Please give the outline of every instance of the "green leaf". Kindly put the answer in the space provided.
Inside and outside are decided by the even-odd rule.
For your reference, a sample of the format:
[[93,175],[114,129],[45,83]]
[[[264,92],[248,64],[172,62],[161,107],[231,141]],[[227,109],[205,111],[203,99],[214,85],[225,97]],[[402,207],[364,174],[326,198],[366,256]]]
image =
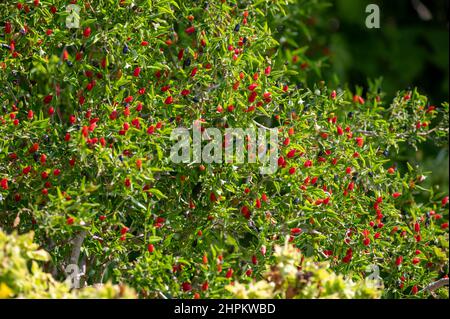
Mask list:
[[149,189],[148,192],[150,192],[150,193],[155,195],[158,199],[167,199],[167,195],[166,197],[160,190],[153,188]]
[[148,243],[156,243],[161,241],[162,239],[162,237],[156,236],[150,236],[147,240]]
[[42,250],[37,250],[35,251],[27,251],[26,253],[29,258],[34,260],[47,262],[48,261],[50,260],[50,256],[46,251]]

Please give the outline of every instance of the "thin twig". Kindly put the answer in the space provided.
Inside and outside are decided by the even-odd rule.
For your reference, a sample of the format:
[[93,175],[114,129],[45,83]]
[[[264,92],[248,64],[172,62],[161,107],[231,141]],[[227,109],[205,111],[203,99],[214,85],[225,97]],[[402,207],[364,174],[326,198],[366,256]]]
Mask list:
[[449,278],[444,278],[430,284],[424,288],[421,292],[431,292],[436,290],[444,286],[449,285]]
[[[368,136],[372,137],[380,135],[379,134],[379,132],[373,131],[361,130],[357,130],[356,133],[359,133]],[[425,132],[418,132],[417,135],[420,136],[426,136],[432,133],[438,129],[436,128],[434,128],[430,130]],[[395,136],[398,138],[407,138],[408,136],[409,135],[405,134],[400,133]]]
[[271,131],[276,130],[276,128],[269,128],[258,122],[254,120],[252,121],[258,126],[266,130]]

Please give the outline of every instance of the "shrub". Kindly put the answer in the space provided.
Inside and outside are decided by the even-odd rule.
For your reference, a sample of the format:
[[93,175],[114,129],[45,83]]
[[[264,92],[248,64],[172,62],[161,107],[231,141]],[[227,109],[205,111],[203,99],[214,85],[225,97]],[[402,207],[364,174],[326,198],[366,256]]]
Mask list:
[[226,288],[233,293],[236,298],[252,299],[257,298],[269,299],[276,298],[304,298],[309,299],[322,298],[329,299],[333,298],[346,299],[350,298],[367,299],[372,299],[380,297],[381,286],[373,279],[365,279],[355,283],[333,273],[328,270],[329,266],[327,262],[319,264],[311,260],[306,259],[294,248],[287,243],[283,246],[275,246],[274,252],[275,264],[271,266],[267,265],[267,269],[263,280],[245,285],[239,284],[230,285]]
[[55,281],[51,274],[43,272],[38,263],[50,260],[50,255],[45,251],[39,248],[37,244],[33,242],[33,233],[29,233],[22,235],[13,234],[9,235],[0,230],[0,258],[2,262],[0,264],[0,298],[62,298],[66,299],[71,298],[132,298],[135,296],[134,292],[125,286],[116,286],[109,283],[105,285],[94,287],[88,287],[77,290],[70,290],[70,286],[68,282],[62,283]]
[[[36,231],[35,241],[51,254],[55,278],[63,281],[67,265],[74,263],[86,269],[85,284],[92,285],[107,281],[128,283],[143,297],[232,297],[225,287],[235,280],[245,282],[261,278],[267,267],[276,263],[273,246],[283,244],[286,235],[310,262],[328,262],[332,271],[358,283],[364,279],[368,265],[378,266],[384,285],[383,297],[428,297],[421,289],[448,274],[448,196],[422,188],[425,171],[410,165],[408,171],[399,171],[389,157],[403,144],[414,146],[423,141],[448,143],[448,104],[433,106],[416,90],[400,91],[392,103],[384,101],[379,82],[371,83],[366,94],[329,87],[323,82],[307,85],[308,68],[290,67],[271,32],[286,11],[284,1],[209,2],[195,1],[80,1],[80,29],[65,28],[64,2],[55,0],[35,5],[7,3],[0,4],[4,24],[0,79],[5,88],[0,94],[4,110],[0,118],[0,224],[5,230]],[[260,175],[258,163],[173,164],[170,159],[171,134],[175,128],[194,128],[198,126],[220,128],[268,127],[279,131],[279,145],[270,145],[280,153],[278,171],[271,175]],[[424,192],[429,197],[425,202],[417,200]],[[314,1],[306,10],[317,8]]]

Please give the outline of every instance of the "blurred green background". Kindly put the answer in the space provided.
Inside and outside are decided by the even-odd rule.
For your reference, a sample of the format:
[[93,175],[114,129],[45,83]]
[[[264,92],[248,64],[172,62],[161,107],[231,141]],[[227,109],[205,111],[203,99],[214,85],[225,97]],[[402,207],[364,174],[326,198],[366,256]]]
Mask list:
[[[327,23],[330,34],[329,45],[331,53],[331,68],[327,70],[325,76],[329,76],[334,73],[338,75],[340,80],[352,84],[365,83],[367,78],[375,78],[383,75],[383,89],[390,99],[398,89],[403,89],[416,86],[429,96],[432,104],[438,104],[444,101],[448,101],[449,91],[449,31],[448,18],[449,0],[443,0],[389,0],[376,1],[370,0],[335,0],[329,14]],[[377,4],[380,9],[380,29],[368,29],[365,25],[366,16],[365,9],[369,3]]]
[[[311,16],[303,20],[305,25],[313,25],[315,28],[309,39],[304,34],[298,33],[297,37],[300,44],[309,46],[307,56],[316,61],[325,55],[327,59],[320,77],[332,86],[341,86],[345,84],[353,90],[356,85],[368,87],[368,79],[383,78],[382,90],[386,93],[386,101],[390,101],[398,91],[416,87],[429,98],[430,105],[438,105],[449,100],[449,21],[448,16],[449,0],[332,0],[328,1],[312,0],[318,6],[328,2],[329,6],[323,7],[320,13],[311,9]],[[421,144],[418,151],[407,145],[403,147],[398,155],[390,154],[400,167],[405,167],[407,161],[412,164],[422,163],[424,170],[432,173],[425,183],[427,187],[435,185],[435,193],[449,193],[449,153],[448,142],[444,145]],[[367,15],[366,6],[373,3],[380,7],[380,28],[368,29],[365,23]],[[302,0],[298,0],[297,6],[305,5]]]
[[[439,104],[449,99],[449,25],[448,18],[449,0],[407,0],[393,1],[335,0],[328,23],[330,34],[331,68],[326,71],[325,78],[336,74],[340,80],[351,84],[366,83],[366,79],[383,76],[383,89],[387,94],[388,99],[392,98],[397,90],[416,86],[424,93],[429,96],[430,104]],[[427,186],[436,185],[435,191],[448,193],[449,185],[449,153],[448,144],[438,147],[423,143],[418,151],[404,146],[397,159],[401,165],[408,161],[412,163],[422,162],[425,171],[433,171],[427,182]],[[380,9],[380,29],[366,29],[365,24],[365,7],[371,3],[377,4]]]

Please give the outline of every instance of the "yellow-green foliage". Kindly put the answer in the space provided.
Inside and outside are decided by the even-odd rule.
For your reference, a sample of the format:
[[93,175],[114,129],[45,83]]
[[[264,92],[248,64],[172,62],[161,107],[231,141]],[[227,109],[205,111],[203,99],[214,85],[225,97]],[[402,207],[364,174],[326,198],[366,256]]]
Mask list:
[[39,246],[33,242],[33,238],[34,234],[32,232],[21,235],[15,233],[8,235],[0,229],[0,298],[63,298],[67,299],[74,298],[131,298],[135,297],[135,292],[125,286],[113,285],[109,283],[96,287],[88,287],[75,290],[71,290],[68,282],[58,282],[49,274],[44,272],[40,267],[39,262],[50,260],[50,256],[45,250],[39,249]]
[[299,251],[287,242],[284,247],[278,246],[275,247],[276,264],[273,266],[268,266],[263,280],[246,284],[237,283],[227,286],[227,290],[233,293],[234,297],[243,299],[260,298],[303,298],[307,299],[328,298],[328,299],[335,298],[343,299],[352,298],[375,299],[381,296],[382,288],[374,281],[367,279],[355,282],[350,279],[345,278],[330,271],[328,263],[320,263],[314,262],[304,257],[302,262],[302,257]]

